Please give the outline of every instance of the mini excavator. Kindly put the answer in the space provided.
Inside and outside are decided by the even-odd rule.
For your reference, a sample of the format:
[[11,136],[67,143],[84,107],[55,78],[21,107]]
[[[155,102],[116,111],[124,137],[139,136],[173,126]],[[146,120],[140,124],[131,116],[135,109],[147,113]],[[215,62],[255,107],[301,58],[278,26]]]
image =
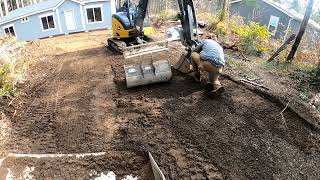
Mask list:
[[117,12],[112,15],[112,31],[113,37],[108,39],[108,46],[116,51],[120,52],[124,52],[127,46],[132,46],[147,43],[148,38],[146,37],[154,32],[149,18],[146,18],[146,13],[148,4],[148,0],[140,0],[137,6],[130,0],[126,0],[122,6],[117,8]]
[[[124,68],[126,77],[127,88],[153,83],[168,81],[172,78],[172,73],[171,66],[169,62],[169,58],[155,61],[153,59],[153,54],[169,50],[167,41],[150,42],[150,38],[147,37],[152,34],[153,30],[149,18],[146,17],[149,0],[140,0],[137,6],[131,0],[127,0],[121,7],[117,8],[117,13],[113,14],[112,19],[112,25],[113,37],[108,39],[108,47],[111,49],[123,54],[125,58]],[[182,55],[177,63],[172,67],[184,73],[188,73],[191,72],[191,57],[192,48],[198,44],[198,32],[194,33],[194,29],[197,29],[197,23],[195,10],[193,0],[177,0],[180,11],[178,14],[181,21],[182,26],[179,30],[179,32],[182,44],[186,47],[187,52]],[[140,59],[149,55],[151,56],[151,61],[144,61]]]

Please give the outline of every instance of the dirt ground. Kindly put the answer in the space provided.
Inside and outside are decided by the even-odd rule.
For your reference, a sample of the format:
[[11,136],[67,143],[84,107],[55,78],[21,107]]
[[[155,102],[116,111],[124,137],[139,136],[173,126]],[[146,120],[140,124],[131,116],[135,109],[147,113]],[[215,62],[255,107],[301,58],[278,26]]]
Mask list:
[[[12,176],[20,180],[30,176],[34,179],[90,179],[112,171],[120,178],[130,175],[144,179],[151,179],[147,152],[151,152],[167,179],[318,179],[320,175],[320,131],[307,123],[304,119],[288,109],[284,113],[285,123],[280,113],[285,107],[227,78],[221,78],[227,90],[224,95],[210,99],[203,94],[204,85],[195,83],[191,75],[183,75],[176,73],[170,82],[126,89],[122,66],[124,62],[123,57],[104,49],[104,43],[110,31],[98,31],[40,40],[49,47],[54,47],[55,51],[33,65],[27,75],[25,83],[19,85],[21,95],[5,111],[8,134],[7,142],[3,144],[5,151],[0,162],[0,180]],[[181,49],[179,43],[171,43],[170,59],[173,63],[178,59]]]

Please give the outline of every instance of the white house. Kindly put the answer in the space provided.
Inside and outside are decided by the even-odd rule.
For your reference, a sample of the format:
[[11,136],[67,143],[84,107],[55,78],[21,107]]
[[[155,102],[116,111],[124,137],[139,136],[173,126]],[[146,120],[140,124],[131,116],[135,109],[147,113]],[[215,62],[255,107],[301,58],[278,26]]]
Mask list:
[[25,41],[47,37],[63,34],[67,34],[75,32],[88,31],[98,29],[112,28],[112,14],[115,13],[115,0],[49,0],[14,10],[10,12],[0,20],[0,35],[10,34],[16,36],[17,41]]

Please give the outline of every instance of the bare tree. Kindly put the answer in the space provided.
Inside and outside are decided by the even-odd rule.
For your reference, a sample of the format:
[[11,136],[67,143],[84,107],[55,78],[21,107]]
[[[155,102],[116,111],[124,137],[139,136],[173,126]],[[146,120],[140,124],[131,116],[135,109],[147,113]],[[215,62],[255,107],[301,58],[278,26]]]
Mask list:
[[9,12],[9,8],[8,5],[7,0],[2,1],[4,2],[5,14],[6,16]]
[[230,0],[223,0],[222,9],[220,17],[220,21],[224,21],[227,17],[228,19],[229,14]]
[[320,80],[320,58],[318,58],[318,66],[316,74],[316,78]]
[[288,56],[287,58],[287,62],[291,63],[294,58],[295,55],[301,41],[304,34],[306,28],[308,24],[309,19],[312,13],[313,3],[314,5],[314,0],[309,0],[308,3],[303,20],[301,24],[301,26],[298,34],[297,35],[296,39],[292,47],[291,51]]
[[14,5],[13,0],[7,0],[9,1],[9,5],[8,3],[9,7],[8,8],[9,12],[13,10],[14,10]]
[[2,5],[2,1],[0,0],[0,15],[1,19],[3,16]]
[[18,10],[20,7],[20,6],[19,2],[20,4],[19,0],[14,1],[16,2],[16,6]]

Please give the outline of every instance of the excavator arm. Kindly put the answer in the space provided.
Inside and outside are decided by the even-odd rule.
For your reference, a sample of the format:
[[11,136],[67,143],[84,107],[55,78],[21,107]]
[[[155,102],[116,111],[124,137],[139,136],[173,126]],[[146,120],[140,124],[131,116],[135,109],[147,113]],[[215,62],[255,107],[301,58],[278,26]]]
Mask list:
[[141,32],[143,28],[144,20],[145,19],[148,6],[149,0],[140,0],[138,5],[136,9],[135,23],[136,26],[140,32]]
[[[177,63],[173,65],[173,68],[179,71],[184,73],[188,73],[192,71],[190,65],[191,67],[192,62],[191,57],[192,49],[198,45],[199,44],[197,28],[197,23],[196,14],[194,6],[193,0],[177,0],[179,5],[180,11],[179,15],[181,22],[182,27],[179,32],[181,41],[184,46],[186,47],[187,53],[182,55]],[[196,32],[193,31],[195,30]]]
[[[179,7],[180,11],[180,16],[182,27],[181,38],[182,36],[182,42],[185,46],[192,47],[196,45],[197,45],[198,39],[197,33],[194,33],[194,29],[198,30],[197,29],[197,23],[195,9],[193,0],[177,0],[178,2]],[[136,9],[136,14],[134,19],[134,23],[139,32],[141,32],[143,28],[143,23],[146,16],[149,0],[140,0],[138,5]],[[196,37],[193,35],[196,34]]]
[[197,31],[197,21],[196,16],[193,0],[177,0],[179,5],[180,13],[179,15],[180,17],[182,28],[180,35],[182,43],[183,44],[188,47],[192,47],[198,44],[198,33],[196,32],[195,34],[194,29]]

